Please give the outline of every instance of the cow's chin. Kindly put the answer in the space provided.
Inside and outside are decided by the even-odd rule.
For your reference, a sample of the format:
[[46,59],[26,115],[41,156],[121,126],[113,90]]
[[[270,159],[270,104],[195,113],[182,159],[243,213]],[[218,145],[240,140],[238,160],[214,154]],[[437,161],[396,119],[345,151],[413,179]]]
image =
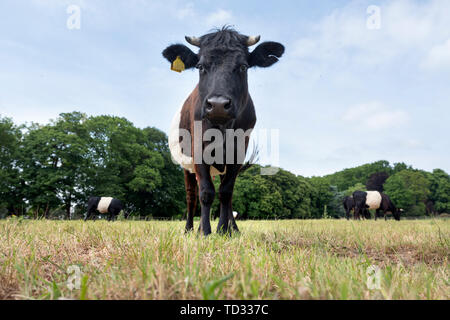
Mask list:
[[235,118],[218,118],[212,119],[206,118],[207,123],[209,128],[221,130],[219,131],[224,132],[226,131],[224,130],[231,129],[234,127]]

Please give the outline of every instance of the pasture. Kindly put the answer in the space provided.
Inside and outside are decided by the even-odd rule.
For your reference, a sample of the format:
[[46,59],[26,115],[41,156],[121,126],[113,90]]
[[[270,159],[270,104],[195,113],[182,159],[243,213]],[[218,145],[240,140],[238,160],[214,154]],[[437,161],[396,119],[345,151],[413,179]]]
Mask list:
[[[72,221],[26,220],[14,218],[0,221],[0,299],[306,299],[450,299],[449,269],[450,219],[403,221],[288,220],[280,221],[237,221],[242,234],[230,237],[213,234],[207,237],[199,236],[197,232],[184,234],[184,221],[113,221]],[[79,288],[68,289],[67,279],[73,275],[66,270],[73,265],[80,266]],[[379,266],[379,287],[369,289],[367,283],[369,266]],[[217,220],[212,222],[213,229],[217,226]]]

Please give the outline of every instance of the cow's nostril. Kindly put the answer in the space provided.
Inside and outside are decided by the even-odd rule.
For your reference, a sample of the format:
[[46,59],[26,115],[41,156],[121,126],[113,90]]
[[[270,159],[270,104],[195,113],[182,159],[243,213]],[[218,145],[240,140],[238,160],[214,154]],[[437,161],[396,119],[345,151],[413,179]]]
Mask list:
[[213,109],[224,110],[228,110],[231,106],[231,100],[221,96],[216,96],[207,100],[207,105],[211,106],[211,112]]
[[207,103],[206,106],[205,110],[208,112],[211,112],[213,110],[213,106],[209,103]]

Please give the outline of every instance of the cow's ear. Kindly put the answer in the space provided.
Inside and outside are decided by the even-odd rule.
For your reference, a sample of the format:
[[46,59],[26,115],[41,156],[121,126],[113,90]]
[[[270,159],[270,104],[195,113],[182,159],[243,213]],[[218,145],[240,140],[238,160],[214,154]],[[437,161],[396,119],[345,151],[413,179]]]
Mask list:
[[268,67],[276,63],[283,54],[285,50],[284,46],[282,44],[275,42],[264,42],[259,45],[250,53],[249,60],[249,66],[252,67],[256,66],[261,67]]
[[176,44],[168,47],[163,51],[162,55],[171,63],[173,63],[176,59],[178,55],[182,61],[184,64],[186,69],[188,69],[192,68],[196,66],[198,62],[198,56],[193,52],[186,46],[181,44]]

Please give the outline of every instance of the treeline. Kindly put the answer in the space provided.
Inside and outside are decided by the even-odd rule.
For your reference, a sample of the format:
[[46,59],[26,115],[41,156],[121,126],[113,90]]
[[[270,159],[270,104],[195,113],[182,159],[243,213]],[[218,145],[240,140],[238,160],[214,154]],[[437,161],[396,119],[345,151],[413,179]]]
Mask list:
[[[179,166],[172,163],[165,133],[153,127],[140,129],[124,118],[109,116],[90,116],[77,112],[59,114],[59,118],[45,125],[35,124],[18,126],[10,118],[0,118],[0,215],[10,214],[49,218],[54,217],[76,218],[85,213],[87,200],[91,195],[116,197],[124,201],[128,213],[139,216],[166,218],[182,218],[186,212],[183,172]],[[320,177],[306,178],[281,169],[273,176],[260,175],[261,166],[256,165],[241,174],[236,183],[233,206],[245,219],[279,219],[304,218],[343,217],[342,199],[356,190],[378,190],[387,193],[397,206],[405,209],[407,214],[413,216],[449,212],[450,178],[445,171],[438,169],[428,172],[415,169],[403,163],[391,164],[384,160]],[[213,214],[217,214],[219,206],[217,196],[213,208]],[[214,183],[219,185],[219,178]]]
[[0,205],[10,213],[18,215],[26,214],[36,217],[48,217],[52,214],[70,216],[71,208],[75,208],[75,213],[85,213],[87,201],[90,195],[111,196],[126,201],[128,211],[142,215],[152,215],[160,217],[171,217],[184,211],[184,181],[181,169],[171,161],[166,135],[159,130],[151,127],[140,129],[124,118],[109,116],[87,117],[83,112],[62,113],[59,118],[46,125],[32,124],[28,126],[17,126],[8,118],[0,119],[1,156],[0,161]]

